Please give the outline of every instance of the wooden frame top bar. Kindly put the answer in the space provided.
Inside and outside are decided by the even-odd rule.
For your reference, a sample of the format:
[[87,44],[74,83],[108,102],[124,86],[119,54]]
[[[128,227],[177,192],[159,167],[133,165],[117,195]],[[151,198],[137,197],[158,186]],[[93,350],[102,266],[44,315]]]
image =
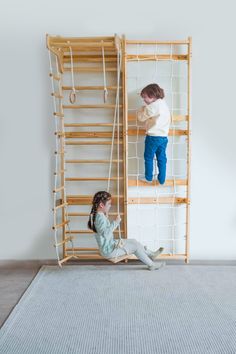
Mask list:
[[164,41],[146,40],[126,40],[126,44],[131,45],[141,44],[146,45],[157,45],[155,44],[162,45],[172,45],[170,44],[177,45],[185,45],[189,44],[189,40],[182,40],[168,41]]

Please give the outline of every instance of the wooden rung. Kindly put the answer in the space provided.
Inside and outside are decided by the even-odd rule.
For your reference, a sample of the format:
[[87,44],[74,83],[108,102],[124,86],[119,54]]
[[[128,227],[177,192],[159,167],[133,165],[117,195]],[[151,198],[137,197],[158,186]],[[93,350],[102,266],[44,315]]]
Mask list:
[[[77,91],[84,90],[102,90],[102,91],[104,90],[104,86],[75,86],[75,90]],[[117,90],[117,86],[107,86],[107,90],[110,91],[115,91]],[[62,90],[69,90],[69,91],[73,89],[73,87],[71,86],[62,86]],[[121,85],[119,88],[122,89]]]
[[[94,252],[95,251],[87,253],[83,252],[77,253],[77,258],[81,260],[83,259],[88,260],[104,260],[104,257],[101,256],[99,252],[100,251]],[[72,252],[76,251],[78,251],[76,252],[80,251],[75,248],[66,248],[65,251],[68,252]],[[68,256],[67,252],[66,255]]]
[[53,226],[52,229],[55,230],[59,228],[63,227],[69,223],[69,220],[65,221],[64,222]]
[[136,197],[134,198],[128,198],[128,204],[186,204],[188,203],[189,205],[187,198],[171,197],[161,197],[157,198],[153,197],[139,197],[141,198]]
[[[90,131],[85,132],[66,132],[64,133],[60,132],[56,133],[60,136],[61,134],[62,136],[64,135],[66,139],[81,138],[112,138],[112,132],[102,132],[94,131],[88,132]],[[114,137],[116,138],[118,134],[116,133],[118,132],[114,132]],[[122,137],[122,130],[120,133],[120,137]]]
[[59,266],[61,267],[62,264],[69,260],[74,258],[77,259],[80,257],[73,255],[66,255],[66,257],[59,261],[58,262]]
[[[66,252],[79,252],[77,253],[76,254],[76,258],[82,260],[106,260],[110,261],[110,259],[105,258],[100,255],[99,252],[100,251],[94,252],[90,252],[88,253],[82,252],[81,253],[79,248],[73,247],[75,248],[66,248]],[[186,258],[186,254],[169,254],[167,255],[165,254],[160,256],[161,259],[168,259],[177,260],[184,259]],[[135,256],[131,255],[130,255],[128,259],[135,260],[136,258]],[[65,255],[69,258],[68,259],[72,258],[72,254],[71,256],[67,254]]]
[[[78,248],[79,247],[75,247],[73,248],[66,248],[65,252],[80,252],[82,253],[77,253],[78,259],[86,259],[90,260],[95,259],[104,259],[115,264],[124,260],[136,260],[137,258],[136,256],[132,255],[124,255],[119,257],[111,258],[104,258],[104,257],[100,255],[98,248],[96,253],[96,249],[87,249],[89,250]],[[83,253],[87,251],[88,252],[90,251],[90,253],[87,253]],[[94,253],[91,253],[92,251]]]
[[[107,177],[85,177],[81,178],[73,177],[69,177],[64,180],[69,181],[107,181],[110,179]],[[112,181],[121,180],[125,179],[122,177],[110,177],[111,182]]]
[[64,97],[58,93],[51,93],[51,97],[52,95],[53,97],[62,99]]
[[58,151],[60,152],[56,151],[53,153],[56,155],[63,155],[67,152],[63,151]]
[[[74,230],[66,231],[66,234],[94,234],[94,231],[90,230],[86,230],[88,229],[84,230]],[[118,234],[119,232],[119,230],[114,230],[113,233]],[[124,230],[120,230],[121,233],[124,233]]]
[[[67,141],[66,140],[65,145],[110,145],[113,143],[110,141],[95,141],[97,142],[89,141],[79,141],[81,142],[75,141]],[[117,140],[116,141],[115,139],[114,144],[117,145]],[[119,141],[119,144],[123,144],[123,142],[121,141]]]
[[[103,68],[101,67],[91,67],[87,66],[89,67],[73,67],[73,71],[76,72],[103,72]],[[105,71],[108,72],[116,72],[117,70],[117,68],[111,67],[106,67]],[[71,72],[71,68],[65,67],[64,68],[64,72]]]
[[[67,201],[68,205],[91,205],[92,203],[93,196],[89,195],[67,195]],[[117,196],[115,194],[112,198],[114,205],[117,200]],[[123,196],[119,196],[119,199],[122,200],[123,200]]]
[[49,45],[52,46],[54,42],[61,43],[68,43],[81,42],[85,42],[104,41],[110,41],[114,42],[114,36],[105,36],[87,37],[69,37],[53,36],[49,36],[48,34],[48,37]]
[[64,116],[65,115],[59,112],[54,112],[53,115],[59,117],[63,118]]
[[[173,122],[188,121],[189,119],[188,115],[173,115],[171,118],[172,122],[173,124]],[[133,113],[128,114],[128,121],[137,121],[137,114],[135,113]]]
[[126,57],[127,61],[145,61],[172,60],[178,61],[179,60],[188,60],[188,55],[186,54],[163,54],[127,54]]
[[94,251],[98,253],[99,253],[99,249],[94,247],[76,247],[72,248],[66,248],[66,251],[73,251],[71,250],[84,252],[89,251]]
[[154,186],[159,186],[159,185],[163,187],[167,187],[176,185],[181,186],[186,186],[187,184],[187,180],[180,179],[172,180],[166,180],[164,185],[160,185],[160,183],[156,180],[152,181],[152,183],[149,183],[141,180],[133,179],[129,179],[128,182],[128,186],[137,186],[141,187]]
[[56,172],[54,172],[55,177],[56,175],[60,175],[64,173],[65,172],[67,171],[65,169],[61,169],[63,170],[60,170]]
[[57,210],[66,206],[68,206],[68,203],[63,203],[59,205],[54,208],[53,207],[53,211]]
[[[63,105],[63,109],[112,109],[116,107],[116,105],[112,104],[94,104],[92,105]],[[122,107],[122,105],[119,105],[119,107]]]
[[72,241],[72,240],[76,238],[73,236],[70,237],[67,237],[62,241],[58,243],[54,244],[54,247],[58,247],[62,245],[67,243],[68,242]]
[[[113,123],[71,123],[67,124],[68,123],[64,124],[64,127],[113,127]],[[120,126],[122,126],[121,122],[119,125]],[[114,125],[117,126],[117,125],[118,124]]]
[[[68,164],[73,163],[83,163],[81,164],[86,163],[87,165],[87,163],[91,164],[89,163],[95,164],[106,163],[104,164],[109,163],[110,163],[110,161],[108,160],[87,160],[83,159],[85,160],[67,160],[64,162]],[[118,163],[118,160],[116,159],[111,160],[111,163]],[[120,163],[124,161],[123,160],[119,160]]]
[[61,80],[61,76],[59,75],[57,75],[50,73],[49,72],[49,76],[53,78],[54,80],[59,81]]
[[65,189],[65,187],[63,186],[56,188],[53,190],[53,193],[56,193],[60,191]]
[[114,47],[114,43],[112,42],[104,42],[106,41],[100,42],[83,42],[79,41],[71,43],[63,43],[57,42],[55,41],[52,46],[54,47],[52,48],[68,48],[70,47],[74,49],[81,48],[88,49],[89,52],[92,48],[100,48],[104,47],[108,48],[112,48]]
[[[90,213],[84,213],[80,212],[82,213],[68,213],[68,216],[73,217],[78,217],[76,216],[82,217],[86,217],[90,215]],[[112,212],[110,212],[109,215],[112,216],[117,216],[118,214],[118,213]],[[124,213],[122,212],[119,213],[122,217],[123,214],[124,216]]]
[[[139,135],[137,136],[142,136],[146,135],[146,130],[142,128],[136,129],[138,128],[129,128],[128,131],[128,135],[130,136],[134,136]],[[170,129],[168,135],[171,136],[184,136],[188,135],[188,131],[187,130],[175,129]]]
[[[83,63],[98,63],[96,62],[102,63],[103,61],[101,55],[81,55],[73,54],[73,62],[76,63],[78,62]],[[105,63],[111,63],[109,62],[115,63],[113,62],[117,63],[117,55],[106,55],[104,59],[105,59]],[[71,56],[67,54],[66,53],[63,57],[63,63],[71,63]]]

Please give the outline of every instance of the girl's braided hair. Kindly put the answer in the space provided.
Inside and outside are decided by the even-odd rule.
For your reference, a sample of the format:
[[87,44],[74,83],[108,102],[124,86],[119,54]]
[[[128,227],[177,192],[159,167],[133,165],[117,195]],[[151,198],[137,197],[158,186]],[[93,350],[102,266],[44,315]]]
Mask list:
[[105,191],[100,191],[96,193],[93,198],[91,211],[89,217],[88,224],[88,228],[94,231],[95,232],[97,232],[94,224],[97,212],[97,208],[98,208],[100,203],[102,202],[104,205],[110,198],[111,200],[111,194]]

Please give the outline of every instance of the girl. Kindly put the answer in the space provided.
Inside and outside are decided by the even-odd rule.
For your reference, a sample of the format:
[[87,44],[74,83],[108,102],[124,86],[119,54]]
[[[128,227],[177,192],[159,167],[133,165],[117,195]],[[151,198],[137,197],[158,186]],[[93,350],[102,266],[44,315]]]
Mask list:
[[142,89],[141,96],[146,104],[146,106],[143,106],[139,112],[138,110],[138,120],[145,123],[146,128],[145,149],[144,155],[145,163],[145,181],[151,183],[153,178],[153,163],[154,155],[156,155],[157,163],[159,172],[158,176],[158,180],[160,184],[164,184],[166,176],[166,165],[167,161],[166,154],[166,149],[168,141],[168,135],[170,123],[170,112],[166,103],[164,99],[164,90],[156,84],[150,84]]
[[105,191],[100,191],[95,194],[93,198],[92,207],[88,223],[88,227],[96,233],[95,235],[96,239],[101,255],[106,258],[113,258],[118,257],[124,255],[128,255],[133,254],[140,260],[147,265],[149,270],[153,270],[161,268],[164,264],[164,262],[156,263],[152,262],[163,252],[163,248],[159,248],[157,251],[153,252],[149,250],[144,248],[139,242],[134,239],[127,239],[117,240],[114,239],[113,232],[119,225],[121,221],[119,214],[115,221],[109,222],[108,217],[108,213],[110,209],[111,205],[111,194]]

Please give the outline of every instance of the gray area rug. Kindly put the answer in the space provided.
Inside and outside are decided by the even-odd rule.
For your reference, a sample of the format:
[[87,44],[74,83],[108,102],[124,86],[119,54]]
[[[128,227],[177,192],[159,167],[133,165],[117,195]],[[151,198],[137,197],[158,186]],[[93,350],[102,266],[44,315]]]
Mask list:
[[5,323],[0,332],[0,353],[33,353],[37,354],[46,353],[110,354],[199,353],[236,353],[236,266],[211,266],[169,265],[159,271],[150,272],[141,265],[103,265],[93,266],[79,265],[65,266],[61,269],[55,266],[43,266]]

